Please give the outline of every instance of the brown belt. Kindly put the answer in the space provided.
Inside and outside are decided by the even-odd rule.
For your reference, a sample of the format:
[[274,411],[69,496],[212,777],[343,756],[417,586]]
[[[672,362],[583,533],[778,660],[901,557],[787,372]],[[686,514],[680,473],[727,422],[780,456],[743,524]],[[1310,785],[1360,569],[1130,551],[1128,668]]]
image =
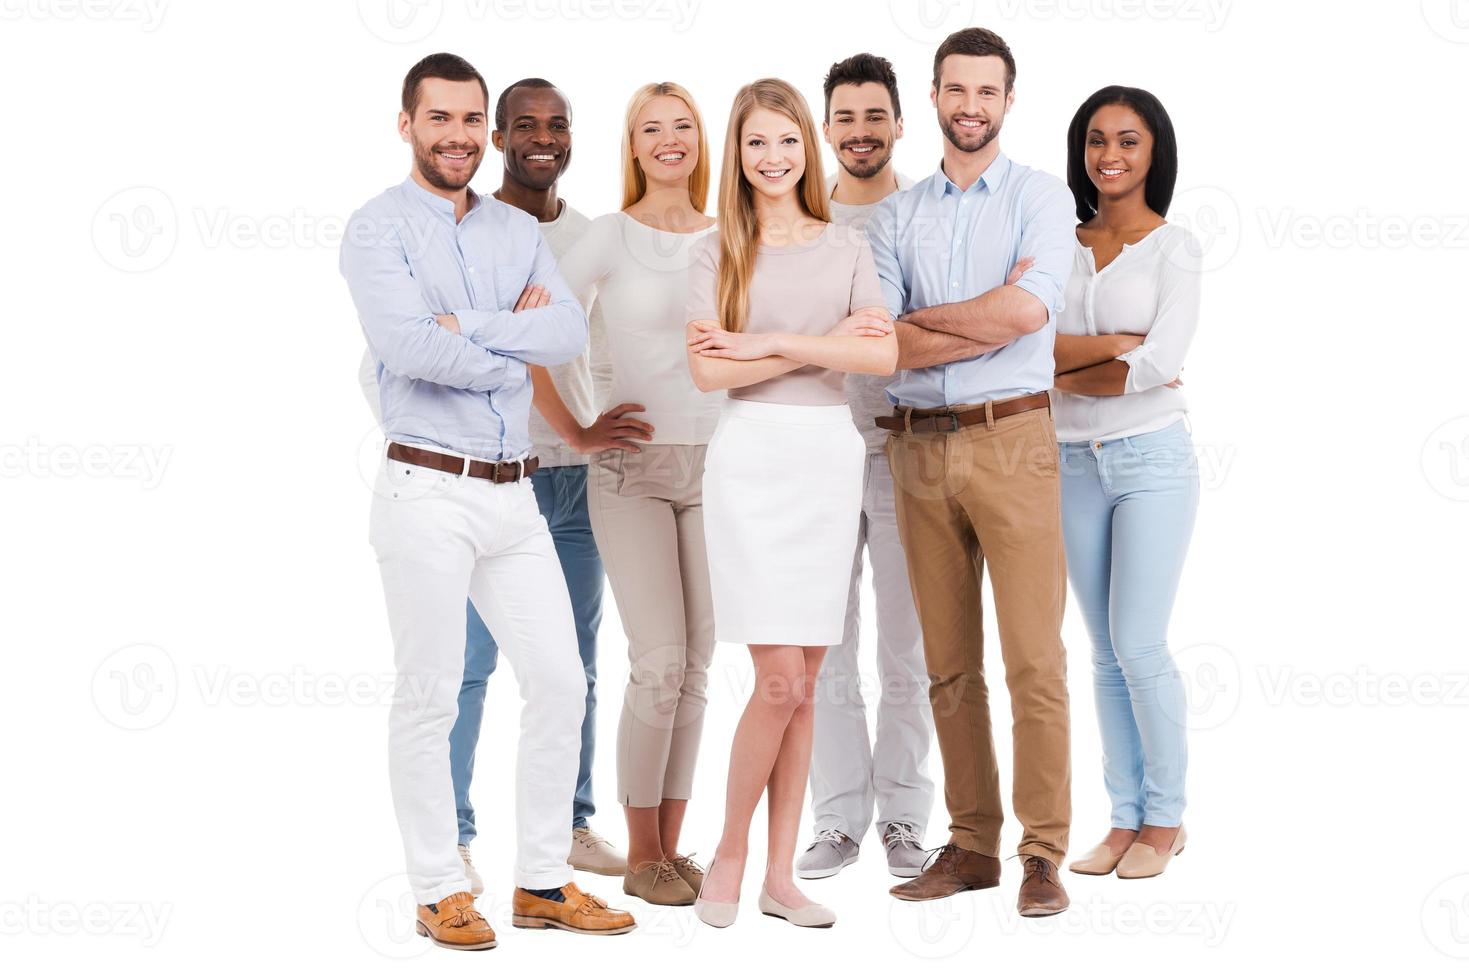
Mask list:
[[[387,449],[388,458],[401,462],[456,474],[464,473],[466,459],[459,456],[435,452],[390,442]],[[497,484],[515,482],[534,473],[539,467],[538,457],[531,457],[523,461],[488,462],[480,460],[469,460],[467,476],[485,479]]]
[[[875,418],[875,423],[879,428],[900,432],[910,431],[915,433],[954,432],[964,427],[985,422],[987,418],[986,407],[982,407],[962,412],[955,412],[941,409],[896,408],[893,415]],[[1021,396],[988,403],[988,418],[996,420],[1020,413],[1050,407],[1049,392],[1042,392],[1033,395]]]

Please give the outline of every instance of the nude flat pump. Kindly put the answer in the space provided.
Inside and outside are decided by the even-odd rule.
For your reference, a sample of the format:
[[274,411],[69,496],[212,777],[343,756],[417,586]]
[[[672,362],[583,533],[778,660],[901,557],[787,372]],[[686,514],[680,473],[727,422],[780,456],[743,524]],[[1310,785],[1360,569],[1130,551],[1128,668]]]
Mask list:
[[1104,876],[1109,875],[1116,869],[1126,852],[1115,853],[1103,842],[1069,864],[1068,870],[1078,874]]
[[835,913],[830,909],[814,902],[799,908],[790,908],[774,900],[762,884],[758,905],[763,914],[784,919],[797,926],[816,928],[829,928],[836,922]]
[[702,899],[703,884],[707,883],[716,861],[711,860],[702,882],[694,904],[695,913],[702,922],[716,928],[726,928],[733,924],[737,916],[739,906],[738,902],[718,902]]
[[1116,872],[1119,878],[1134,879],[1154,877],[1161,874],[1173,856],[1181,854],[1186,843],[1186,832],[1181,824],[1172,847],[1167,854],[1160,854],[1150,845],[1138,841],[1132,844],[1117,865]]

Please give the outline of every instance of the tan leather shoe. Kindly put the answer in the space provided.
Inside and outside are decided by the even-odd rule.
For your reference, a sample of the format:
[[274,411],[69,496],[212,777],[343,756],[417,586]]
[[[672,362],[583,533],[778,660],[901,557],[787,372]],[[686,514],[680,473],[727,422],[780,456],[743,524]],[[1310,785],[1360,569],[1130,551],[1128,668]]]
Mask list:
[[1115,870],[1125,852],[1113,852],[1105,843],[1101,843],[1070,863],[1067,869],[1075,873],[1100,876],[1109,875]]
[[512,925],[522,928],[556,928],[576,933],[591,935],[616,935],[632,931],[636,926],[632,915],[624,911],[612,909],[601,899],[583,892],[573,882],[561,886],[564,902],[533,895],[522,888],[515,888],[512,901]]
[[682,855],[674,852],[668,859],[678,874],[696,896],[701,889],[705,870],[692,860],[692,855]]
[[997,858],[964,849],[950,842],[937,850],[934,857],[917,877],[891,888],[890,895],[908,901],[926,901],[948,897],[966,890],[975,890],[997,886],[1000,879],[1000,863]]
[[669,860],[643,862],[623,877],[623,890],[625,894],[640,898],[651,904],[667,906],[684,906],[693,904],[696,894]]
[[1020,915],[1026,917],[1037,917],[1053,915],[1063,911],[1069,907],[1069,897],[1060,881],[1056,864],[1048,859],[1037,855],[1023,854],[1025,872],[1017,899],[1017,910]]
[[429,938],[434,944],[448,949],[477,950],[493,948],[498,944],[494,931],[474,906],[473,896],[466,892],[452,894],[431,905],[418,905],[415,928],[418,934]]
[[1166,853],[1160,854],[1151,845],[1140,842],[1134,842],[1120,859],[1116,869],[1118,878],[1134,879],[1153,877],[1162,873],[1172,857],[1182,852],[1186,843],[1186,833],[1184,827],[1180,825],[1172,847]]

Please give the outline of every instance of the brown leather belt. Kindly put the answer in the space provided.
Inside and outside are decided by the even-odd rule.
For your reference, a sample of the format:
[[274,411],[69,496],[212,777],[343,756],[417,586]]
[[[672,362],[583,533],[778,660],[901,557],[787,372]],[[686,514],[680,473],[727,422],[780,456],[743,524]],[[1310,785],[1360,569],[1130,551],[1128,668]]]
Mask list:
[[[931,433],[955,432],[964,427],[985,422],[987,417],[986,408],[982,406],[962,413],[941,409],[896,408],[893,415],[875,418],[875,424],[880,428],[896,432]],[[1031,395],[1021,396],[988,403],[989,409],[988,419],[996,420],[1020,413],[1049,407],[1050,403],[1048,391]]]
[[[390,442],[387,449],[388,458],[401,462],[456,474],[465,473],[465,457],[435,452]],[[480,460],[469,460],[467,476],[485,479],[497,484],[515,482],[534,473],[539,467],[538,457],[531,457],[523,461],[488,462]]]

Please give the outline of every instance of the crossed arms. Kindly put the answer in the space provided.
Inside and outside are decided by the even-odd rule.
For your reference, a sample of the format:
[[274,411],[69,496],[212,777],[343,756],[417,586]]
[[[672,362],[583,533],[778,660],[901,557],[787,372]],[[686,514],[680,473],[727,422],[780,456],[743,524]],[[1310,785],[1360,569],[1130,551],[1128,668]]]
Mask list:
[[711,320],[691,320],[686,325],[689,367],[696,386],[704,392],[748,386],[811,365],[849,373],[889,375],[897,368],[898,343],[888,312],[880,307],[863,307],[852,312],[823,335],[815,336],[786,333],[730,332]]
[[[539,235],[529,283],[558,299],[536,308],[503,311],[459,310],[435,312],[407,264],[405,247],[396,234],[358,234],[344,235],[340,263],[370,347],[388,370],[403,376],[463,390],[490,391],[507,382],[512,360],[526,364],[555,365],[575,359],[587,342],[586,317],[580,305],[561,282],[548,248]],[[375,220],[358,214],[353,222]]]

